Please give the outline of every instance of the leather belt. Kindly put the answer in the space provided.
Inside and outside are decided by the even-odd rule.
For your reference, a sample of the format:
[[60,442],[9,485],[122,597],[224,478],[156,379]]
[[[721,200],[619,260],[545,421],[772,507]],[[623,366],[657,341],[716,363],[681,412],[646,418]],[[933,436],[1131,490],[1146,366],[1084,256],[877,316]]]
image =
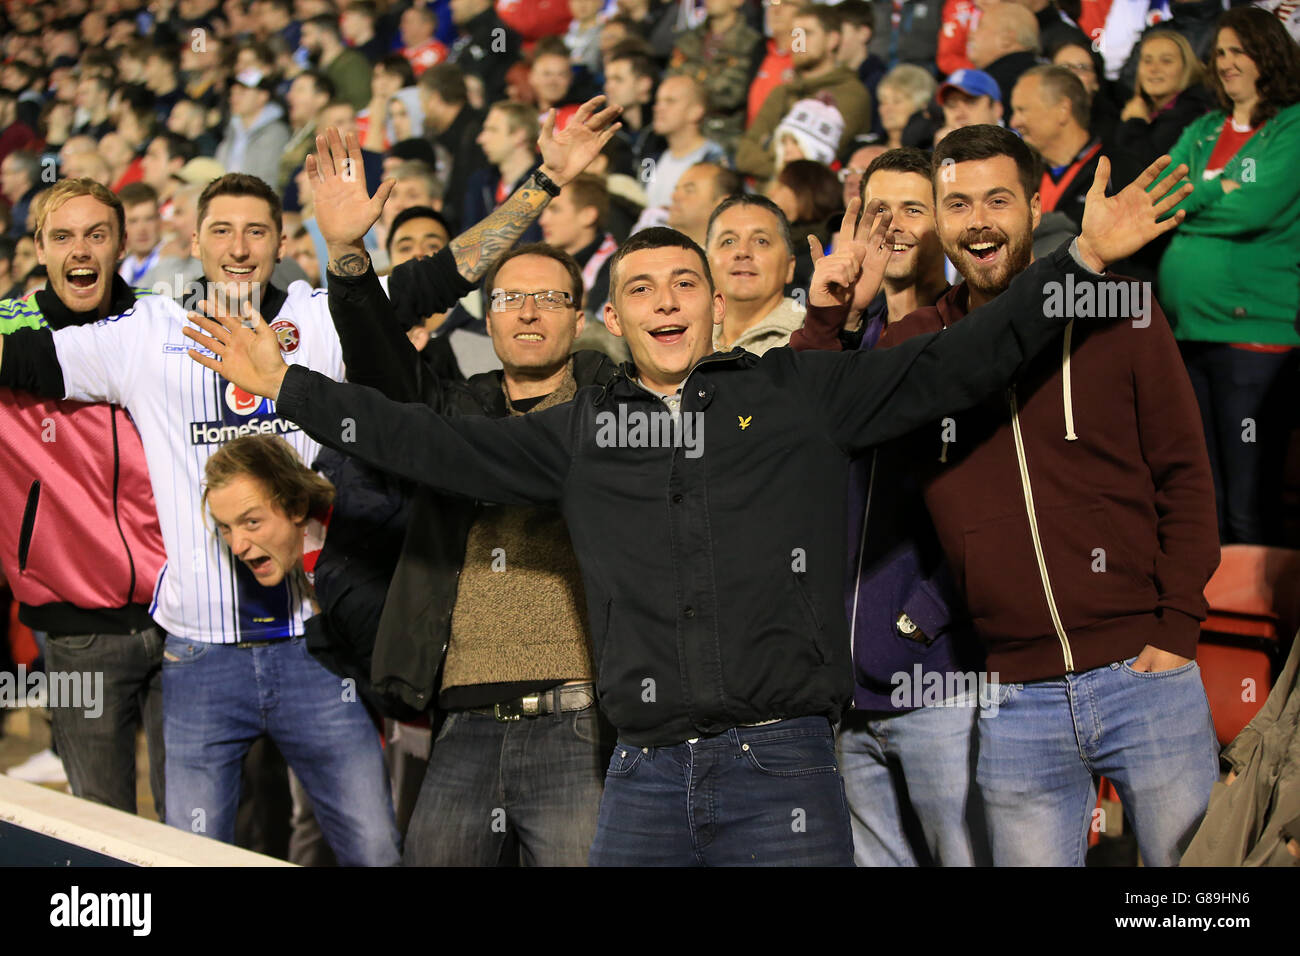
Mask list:
[[255,641],[236,642],[233,646],[240,649],[246,649],[264,647],[280,644],[293,639],[291,638],[280,638],[276,639]]
[[519,721],[525,717],[531,718],[559,712],[569,712],[587,709],[596,703],[594,683],[586,682],[581,684],[563,685],[548,691],[534,693],[487,707],[469,709],[469,713],[490,716],[501,722]]

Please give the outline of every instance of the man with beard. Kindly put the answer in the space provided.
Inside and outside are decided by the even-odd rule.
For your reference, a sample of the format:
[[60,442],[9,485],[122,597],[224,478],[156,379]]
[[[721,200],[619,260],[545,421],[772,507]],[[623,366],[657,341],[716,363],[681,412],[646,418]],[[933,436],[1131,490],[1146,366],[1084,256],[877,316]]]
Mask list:
[[838,156],[846,155],[854,138],[871,130],[871,97],[853,71],[836,60],[840,40],[838,16],[830,7],[814,5],[794,16],[794,28],[803,42],[791,46],[795,77],[771,92],[737,146],[735,167],[741,172],[764,180],[776,173],[773,137],[781,123],[794,105],[803,99],[820,99],[833,105],[843,117],[844,126],[837,151]]
[[[1206,585],[1219,557],[1213,488],[1198,408],[1165,317],[1140,284],[1117,280],[1099,285],[1097,299],[1078,297],[1067,287],[1043,286],[1042,314],[1071,317],[1056,348],[1045,348],[1004,394],[916,434],[913,459],[937,533],[987,651],[992,684],[981,693],[997,719],[980,720],[977,780],[986,809],[994,865],[1083,865],[1098,774],[1115,783],[1146,865],[1174,865],[1204,812],[1218,771],[1216,738],[1195,658]],[[919,334],[960,327],[967,311],[996,300],[1032,261],[1031,235],[1040,218],[1039,171],[1030,149],[1009,130],[986,125],[954,130],[935,148],[932,167],[940,240],[966,281],[885,331],[880,344],[887,349]],[[1088,209],[1110,170],[1103,157],[1094,178]],[[1138,180],[1150,183],[1161,159]]]
[[322,14],[305,21],[302,31],[302,44],[315,68],[321,71],[332,82],[336,96],[351,103],[357,111],[365,109],[370,100],[371,65],[362,53],[349,48],[343,43],[336,16]]
[[[1183,166],[1149,194],[1145,190],[1168,164],[1166,158],[1116,198],[1096,184],[1082,236],[1025,272],[1002,299],[961,327],[883,352],[828,355],[773,349],[761,358],[743,350],[713,354],[712,326],[725,315],[726,298],[714,288],[705,252],[673,229],[648,229],[623,243],[613,261],[606,325],[627,337],[634,359],[603,386],[582,388],[572,401],[503,421],[437,413],[285,364],[266,322],[191,318],[206,334],[186,328],[193,360],[256,394],[276,397],[277,410],[333,446],[402,477],[480,500],[560,506],[582,571],[602,707],[621,733],[608,768],[591,863],[608,865],[845,864],[853,857],[851,832],[830,731],[851,691],[846,620],[841,615],[847,458],[929,421],[945,407],[964,407],[1001,388],[1066,326],[1065,316],[1041,314],[1044,293],[1063,284],[1098,289],[1099,271],[1182,220],[1156,221],[1189,193]],[[882,212],[856,236],[848,226],[825,282],[846,298],[864,271],[877,284],[887,262],[888,213]],[[710,436],[705,459],[701,430],[707,424]]]
[[[848,502],[850,583],[845,595],[855,673],[854,708],[842,722],[836,742],[854,831],[855,862],[863,866],[967,865],[987,863],[985,825],[973,789],[977,697],[960,691],[983,664],[965,611],[901,446],[896,442],[872,451],[851,464]],[[867,303],[868,290],[858,283],[851,299],[822,292],[827,263],[815,238],[810,240],[816,262],[805,325],[790,340],[794,349],[873,349],[887,322],[897,322],[920,307],[931,306],[946,290],[943,250],[935,227],[929,155],[915,147],[891,150],[873,160],[862,179],[862,201],[869,210],[884,205],[892,214],[883,293]],[[918,677],[957,691],[927,700],[917,693]]]

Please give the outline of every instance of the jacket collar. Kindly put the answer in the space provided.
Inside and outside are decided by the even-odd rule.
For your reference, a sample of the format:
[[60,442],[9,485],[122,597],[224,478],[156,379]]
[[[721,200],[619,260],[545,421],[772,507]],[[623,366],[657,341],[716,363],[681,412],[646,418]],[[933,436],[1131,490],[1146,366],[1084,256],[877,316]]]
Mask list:
[[[65,327],[90,324],[100,319],[99,309],[78,312],[71,310],[49,287],[36,291],[36,302],[47,324],[53,329],[60,329]],[[121,314],[133,306],[136,298],[134,291],[119,274],[114,274],[112,282],[109,315]]]

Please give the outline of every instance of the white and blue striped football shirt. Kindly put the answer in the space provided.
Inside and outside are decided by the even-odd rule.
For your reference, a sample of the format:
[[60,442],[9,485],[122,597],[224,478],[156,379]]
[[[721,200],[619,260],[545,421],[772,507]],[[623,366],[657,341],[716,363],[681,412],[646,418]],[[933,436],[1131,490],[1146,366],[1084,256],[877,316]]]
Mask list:
[[[182,306],[160,295],[140,295],[131,311],[95,323],[56,330],[53,337],[68,399],[119,404],[128,411],[141,435],[168,560],[155,584],[151,615],[164,631],[191,639],[216,643],[274,639],[300,635],[312,610],[304,587],[289,578],[274,589],[259,585],[243,563],[233,559],[202,511],[201,500],[204,465],[223,442],[256,432],[283,436],[309,465],[320,447],[294,424],[278,417],[273,402],[245,392],[189,358],[186,351],[195,345],[181,333],[189,324]],[[300,281],[290,284],[285,302],[269,323],[278,335],[285,360],[342,380],[343,364],[340,344],[329,314],[326,293]]]

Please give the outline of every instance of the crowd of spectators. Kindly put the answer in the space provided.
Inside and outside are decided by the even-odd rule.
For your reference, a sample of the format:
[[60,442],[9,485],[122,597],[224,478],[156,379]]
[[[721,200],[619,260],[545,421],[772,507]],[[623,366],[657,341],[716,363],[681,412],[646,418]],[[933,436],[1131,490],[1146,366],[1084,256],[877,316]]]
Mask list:
[[[834,249],[846,207],[865,199],[868,170],[915,178],[931,154],[958,130],[984,125],[1009,129],[1029,148],[1036,225],[1027,240],[1041,259],[1080,232],[1096,172],[1108,168],[1107,195],[1124,191],[1163,153],[1188,166],[1194,189],[1182,223],[1115,266],[1146,284],[1168,321],[1194,392],[1209,456],[1221,543],[1300,544],[1294,469],[1287,469],[1300,393],[1300,180],[1300,5],[1284,0],[954,0],[921,4],[907,0],[571,0],[538,4],[482,0],[50,0],[7,0],[0,22],[0,299],[19,300],[46,286],[48,265],[36,239],[40,193],[68,179],[85,178],[113,192],[124,212],[125,240],[118,273],[128,286],[180,299],[205,270],[197,238],[208,186],[228,173],[256,177],[274,191],[286,243],[270,281],[325,286],[333,239],[310,160],[327,128],[356,139],[365,183],[395,183],[363,244],[425,369],[456,379],[513,367],[491,333],[496,307],[489,282],[430,312],[395,294],[387,274],[412,259],[433,257],[528,186],[542,164],[538,138],[584,120],[580,105],[600,94],[621,111],[620,126],[585,172],[568,180],[519,239],[565,253],[548,266],[562,289],[575,263],[581,322],[568,344],[624,362],[629,346],[606,321],[613,263],[628,238],[667,225],[703,247],[728,310],[713,330],[714,347],[762,353],[788,344],[802,326],[817,262]],[[965,273],[932,234],[905,221],[906,201],[894,210],[892,241],[900,257],[927,248],[923,281],[931,304]],[[904,315],[888,282],[877,300],[852,310],[870,344]],[[443,861],[427,832],[420,837],[426,861]],[[608,370],[594,369],[577,384],[602,383]],[[518,690],[524,683],[498,675],[491,681]],[[539,299],[512,308],[550,309]]]

